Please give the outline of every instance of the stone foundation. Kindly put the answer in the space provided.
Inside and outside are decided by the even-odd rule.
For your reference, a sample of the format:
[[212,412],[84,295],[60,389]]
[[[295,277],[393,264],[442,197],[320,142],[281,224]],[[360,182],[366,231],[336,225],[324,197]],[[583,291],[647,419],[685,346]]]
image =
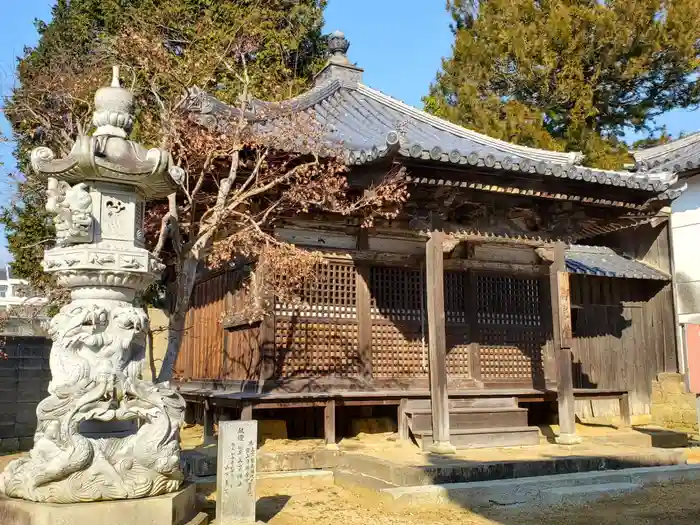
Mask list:
[[142,525],[186,525],[197,517],[196,496],[195,485],[190,485],[180,491],[157,497],[128,500],[70,504],[54,504],[38,503],[0,496],[0,516],[2,525],[123,525],[127,524]]
[[696,409],[696,395],[688,392],[685,386],[683,375],[674,373],[663,373],[658,376],[657,380],[652,382],[652,402],[651,409],[652,423],[670,429],[691,432],[698,432]]

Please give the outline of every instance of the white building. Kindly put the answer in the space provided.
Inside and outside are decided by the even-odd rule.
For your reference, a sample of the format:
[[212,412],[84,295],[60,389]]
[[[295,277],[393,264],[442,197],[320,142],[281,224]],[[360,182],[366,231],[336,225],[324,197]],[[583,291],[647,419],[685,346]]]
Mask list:
[[679,369],[686,370],[687,350],[685,342],[685,326],[689,324],[700,324],[700,131],[666,144],[634,152],[635,166],[638,171],[652,172],[671,170],[679,174],[679,178],[687,184],[687,190],[672,203],[670,223],[675,312],[678,326]]
[[45,335],[48,317],[43,307],[47,304],[47,298],[36,295],[31,289],[29,283],[25,280],[13,277],[9,265],[0,266],[0,311],[8,311],[9,318],[0,323],[0,335]]

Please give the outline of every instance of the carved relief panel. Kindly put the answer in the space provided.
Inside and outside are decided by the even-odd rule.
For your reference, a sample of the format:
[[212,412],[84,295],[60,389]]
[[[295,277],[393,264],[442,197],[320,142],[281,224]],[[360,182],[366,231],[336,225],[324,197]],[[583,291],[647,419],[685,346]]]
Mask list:
[[140,221],[137,215],[144,213],[136,208],[143,208],[142,202],[135,192],[116,191],[109,187],[100,188],[102,192],[99,209],[99,241],[119,245],[125,244],[132,246],[135,240],[137,233],[140,229]]

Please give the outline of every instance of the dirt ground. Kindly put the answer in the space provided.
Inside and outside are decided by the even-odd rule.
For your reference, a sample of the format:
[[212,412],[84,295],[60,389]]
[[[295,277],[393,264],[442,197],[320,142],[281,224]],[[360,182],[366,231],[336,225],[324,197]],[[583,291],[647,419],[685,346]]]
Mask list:
[[[478,525],[700,525],[700,482],[680,485],[657,486],[623,497],[607,499],[585,506],[551,508],[544,512],[538,512],[498,508],[485,511],[472,511],[453,503],[406,506],[397,504],[369,491],[361,489],[352,490],[334,485],[330,477],[306,478],[293,477],[278,479],[262,479],[258,481],[258,519],[270,525],[439,525],[447,524]],[[396,460],[400,457],[405,465],[425,463],[425,455],[414,446],[399,442],[390,434],[365,435],[343,440],[340,444],[341,449]],[[534,457],[566,455],[565,447],[551,445],[544,443],[538,447],[469,451],[459,451],[464,460],[474,455],[482,461],[507,457]],[[290,441],[286,440],[269,440],[261,448],[261,452],[298,451],[314,449],[323,446],[320,440]],[[201,447],[202,427],[189,427],[182,431],[183,449]],[[211,486],[212,493],[205,490],[200,494],[207,498],[205,509],[213,518],[215,506],[215,495]],[[689,462],[700,462],[700,448],[686,449]],[[611,431],[589,427],[579,432],[596,435]],[[0,455],[0,470],[17,455]],[[583,448],[594,447],[598,455],[602,454],[601,446],[591,444]],[[575,452],[583,453],[580,444]]]
[[[274,480],[264,478],[258,482],[258,519],[271,525],[324,525],[328,524],[359,525],[432,525],[457,523],[467,525],[633,525],[668,524],[687,525],[700,523],[700,483],[654,487],[625,497],[608,499],[586,506],[554,508],[539,512],[509,509],[491,509],[487,511],[472,511],[453,503],[409,506],[399,505],[370,491],[338,487],[328,478],[287,478]],[[511,459],[522,460],[570,455],[616,455],[641,451],[642,447],[638,448],[617,444],[586,443],[585,439],[621,433],[613,428],[583,425],[578,430],[585,443],[572,448],[550,444],[545,437],[557,428],[542,429],[542,444],[536,447],[518,447],[490,450],[486,449],[459,451],[458,456],[444,459],[451,462],[456,459],[481,461]],[[357,437],[341,440],[340,450],[370,455],[403,464],[427,464],[426,455],[413,445],[398,441],[395,434],[361,434]],[[268,440],[261,448],[261,452],[270,452],[311,450],[324,446],[320,440]],[[198,429],[183,432],[186,441],[196,446]],[[686,449],[690,462],[700,461],[700,449]],[[208,494],[207,511],[214,516],[215,494]],[[441,462],[433,456],[429,463]]]
[[[552,508],[544,512],[523,511],[494,509],[482,512],[469,511],[455,504],[401,506],[383,499],[368,491],[353,491],[332,485],[332,481],[314,481],[297,479],[263,481],[258,482],[258,519],[270,525],[438,525],[449,524],[472,525],[606,525],[695,525],[700,523],[700,483],[654,487],[625,497],[604,500],[585,506]],[[209,501],[209,511],[213,511],[214,501]]]

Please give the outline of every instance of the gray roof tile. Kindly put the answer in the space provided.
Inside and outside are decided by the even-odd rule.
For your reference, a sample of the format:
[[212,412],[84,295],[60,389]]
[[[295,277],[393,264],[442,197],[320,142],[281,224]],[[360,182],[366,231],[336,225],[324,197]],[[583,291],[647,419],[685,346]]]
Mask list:
[[671,277],[665,273],[641,262],[618,254],[608,247],[570,245],[566,252],[566,266],[569,273],[573,273],[598,276],[659,280],[671,281]]
[[[311,113],[321,125],[326,127],[326,137],[334,143],[341,142],[346,153],[346,162],[350,165],[372,162],[396,154],[409,158],[456,165],[465,165],[579,180],[591,183],[649,191],[664,200],[676,198],[685,188],[677,183],[677,175],[672,171],[657,170],[652,172],[611,171],[581,166],[582,157],[580,153],[564,153],[520,146],[496,139],[459,126],[419,110],[358,82],[333,80],[317,86],[296,98],[279,103],[271,103],[255,100],[250,105],[250,116],[270,125],[270,116],[285,111],[302,111]],[[217,115],[235,113],[235,109],[196,88],[191,88],[189,108],[204,121],[216,122]]]
[[635,167],[639,172],[656,173],[671,170],[679,174],[700,169],[700,132],[696,132],[685,137],[660,145],[632,152],[635,162]]

